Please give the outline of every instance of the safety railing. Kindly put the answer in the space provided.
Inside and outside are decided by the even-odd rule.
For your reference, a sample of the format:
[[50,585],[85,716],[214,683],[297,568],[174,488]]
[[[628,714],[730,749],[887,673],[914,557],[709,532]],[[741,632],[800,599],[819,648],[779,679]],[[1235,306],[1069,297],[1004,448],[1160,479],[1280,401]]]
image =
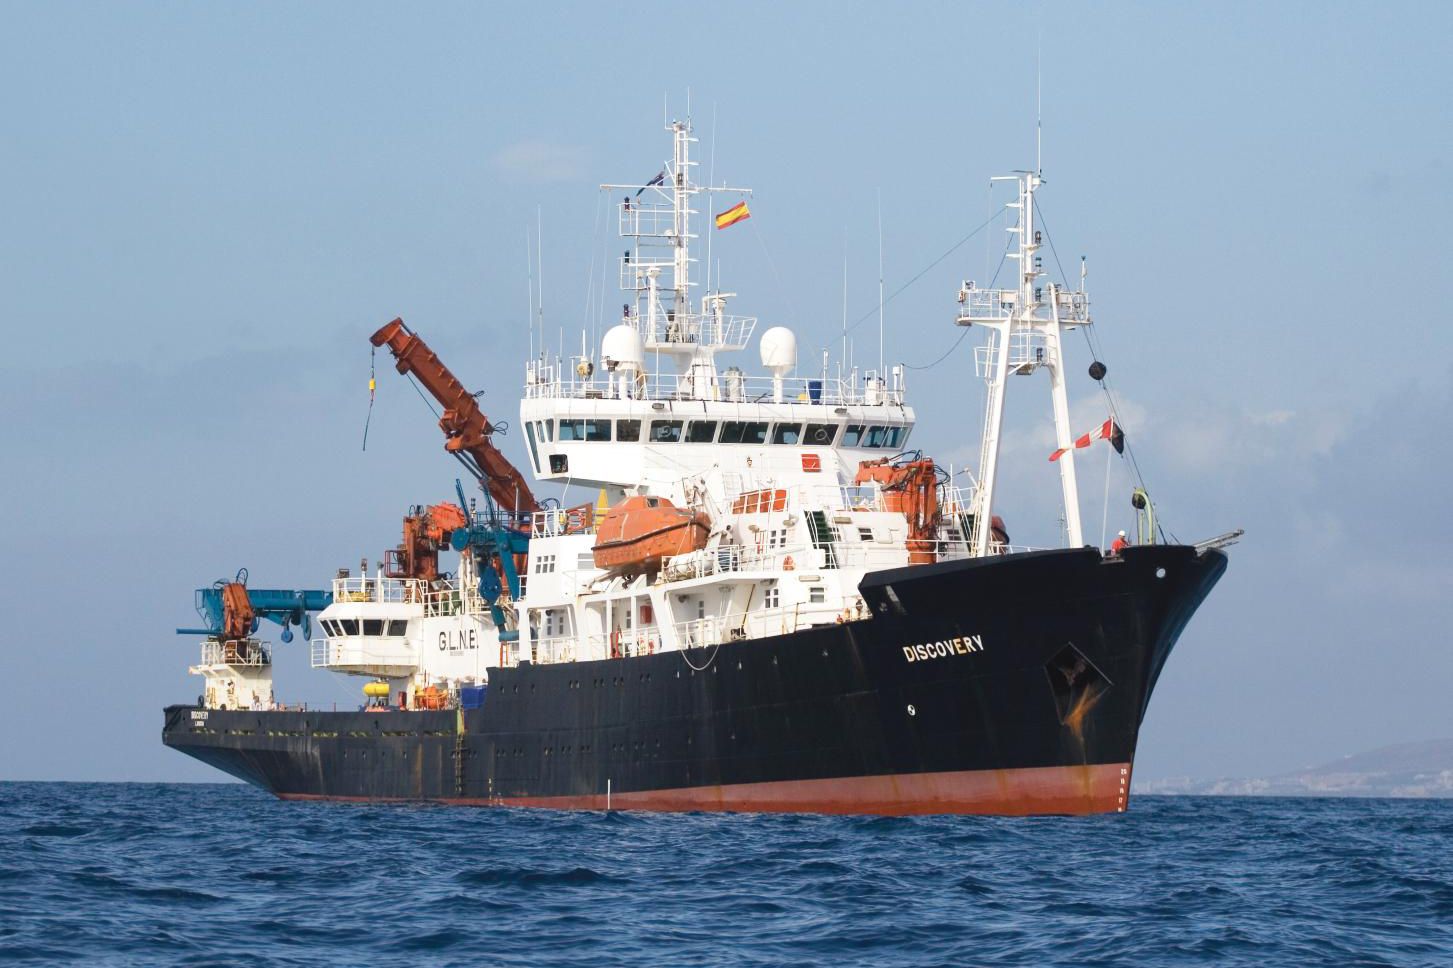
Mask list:
[[644,202],[627,197],[619,207],[619,234],[624,237],[673,238],[679,234],[676,224],[676,209],[672,206]]
[[551,537],[569,534],[593,534],[601,512],[593,505],[585,504],[570,508],[552,508],[532,513],[530,525],[532,537]]
[[960,291],[960,308],[958,319],[960,324],[982,321],[995,321],[1010,318],[1018,302],[1018,292],[1014,290],[970,288]]
[[260,667],[272,664],[270,645],[255,639],[231,640],[223,642],[208,638],[201,646],[201,665],[226,665],[246,667]]
[[444,617],[460,615],[482,615],[489,611],[489,607],[479,594],[477,588],[472,587],[458,588],[453,583],[443,582],[440,587],[427,591],[423,596],[424,614],[428,617]]
[[535,662],[543,664],[577,661],[578,638],[569,634],[530,640],[530,658]]
[[[1007,369],[1010,374],[1027,374],[1039,366],[1053,361],[1049,359],[1046,337],[1042,331],[1026,330],[1015,330],[1009,337]],[[999,338],[999,334],[995,334],[988,343],[975,348],[976,371],[979,376],[989,380],[995,375]]]
[[428,592],[428,583],[418,579],[410,579],[359,576],[355,577],[340,577],[333,580],[333,602],[417,603],[422,602]]
[[1053,288],[1054,304],[1059,321],[1064,324],[1088,324],[1090,320],[1088,295],[1082,292],[1068,291],[1062,290],[1057,286]]
[[310,665],[314,668],[354,667],[369,668],[395,668],[416,666],[418,662],[418,652],[402,638],[393,640],[359,637],[315,638],[310,641]]
[[[627,399],[650,401],[674,401],[697,400],[744,403],[774,403],[777,396],[776,382],[770,377],[750,377],[729,370],[714,377],[653,370],[638,372],[634,379],[626,380],[624,390]],[[906,399],[905,389],[877,379],[871,382],[833,377],[792,377],[782,379],[782,403],[833,407],[853,405],[903,405]],[[597,368],[586,378],[571,370],[550,366],[538,366],[529,373],[523,394],[529,399],[619,399],[621,392],[621,381],[611,381],[609,373]],[[660,345],[671,344],[663,328]]]

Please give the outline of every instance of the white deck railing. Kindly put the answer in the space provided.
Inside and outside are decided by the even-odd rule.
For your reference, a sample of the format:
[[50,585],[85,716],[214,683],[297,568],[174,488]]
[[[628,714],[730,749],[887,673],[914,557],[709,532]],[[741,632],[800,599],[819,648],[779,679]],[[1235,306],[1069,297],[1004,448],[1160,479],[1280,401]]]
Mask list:
[[271,650],[268,644],[255,639],[250,639],[222,642],[212,639],[204,640],[201,649],[201,665],[228,665],[246,667],[263,667],[271,664]]

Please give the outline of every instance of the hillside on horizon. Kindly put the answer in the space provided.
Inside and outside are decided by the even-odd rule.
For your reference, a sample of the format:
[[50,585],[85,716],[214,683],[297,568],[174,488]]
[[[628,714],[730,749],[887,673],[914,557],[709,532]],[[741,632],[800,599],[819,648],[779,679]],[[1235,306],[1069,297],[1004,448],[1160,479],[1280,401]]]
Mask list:
[[1453,798],[1453,737],[1390,745],[1349,755],[1314,767],[1268,777],[1199,779],[1179,777],[1135,783],[1136,793],[1250,796],[1336,796],[1431,798]]

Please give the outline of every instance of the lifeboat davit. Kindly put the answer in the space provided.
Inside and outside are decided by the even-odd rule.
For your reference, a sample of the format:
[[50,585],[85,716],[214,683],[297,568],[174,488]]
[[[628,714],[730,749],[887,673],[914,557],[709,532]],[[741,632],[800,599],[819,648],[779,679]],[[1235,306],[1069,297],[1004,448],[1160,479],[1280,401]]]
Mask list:
[[607,510],[597,526],[593,557],[596,567],[617,572],[638,573],[658,570],[663,558],[694,552],[705,548],[710,531],[710,520],[704,512],[678,508],[666,498],[651,496],[635,496]]

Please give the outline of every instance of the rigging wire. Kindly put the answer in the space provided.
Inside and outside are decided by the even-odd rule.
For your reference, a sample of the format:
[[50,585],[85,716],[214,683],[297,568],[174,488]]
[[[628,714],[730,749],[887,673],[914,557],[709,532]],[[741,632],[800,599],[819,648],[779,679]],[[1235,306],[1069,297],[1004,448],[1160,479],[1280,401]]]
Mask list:
[[435,407],[433,403],[423,391],[416,381],[413,374],[405,374],[410,383],[436,419],[443,419],[440,413]]
[[[1115,425],[1123,429],[1124,425],[1120,415],[1117,397],[1106,375],[1098,381]],[[1061,282],[1068,287],[1068,279],[1058,255],[1041,206],[1036,207],[1042,229],[1060,274]],[[1149,490],[1128,436],[1124,440],[1125,454],[1128,458],[1140,488],[1145,491]],[[1103,359],[1103,350],[1098,344],[1098,337],[1090,332],[1092,327],[1082,325],[1080,329],[1093,359],[1099,360]],[[1157,518],[1155,529],[1161,533],[1162,540],[1166,542],[1166,529]]]
[[369,401],[362,441],[362,450],[366,452],[367,440],[371,421],[371,417],[374,404],[376,388],[376,378],[375,363],[377,346],[372,346],[370,353]]
[[[1002,214],[1002,210],[996,212],[953,245],[885,298],[881,304],[885,305],[914,284],[925,275],[986,228]],[[876,306],[845,329],[843,333],[849,333],[879,313],[881,307]]]
[[[919,366],[903,364],[907,369],[921,371],[930,369],[938,365],[948,358],[958,347],[969,333],[969,327],[964,327],[958,337],[945,353],[931,363]],[[1006,261],[1014,240],[1011,238],[1008,243],[992,278],[989,284],[990,289],[994,288],[998,277]]]
[[[584,312],[584,325],[593,325],[592,311],[595,300],[595,275],[597,251],[601,248],[603,212],[609,201],[604,192],[599,192],[597,201],[588,276]],[[590,353],[598,344],[598,331],[592,326]],[[605,259],[602,251],[601,269],[602,277],[605,272]]]
[[959,336],[948,349],[939,357],[932,362],[924,365],[917,366],[904,363],[903,366],[907,369],[919,371],[931,369],[946,360],[958,347],[969,332],[969,327],[963,327]]

